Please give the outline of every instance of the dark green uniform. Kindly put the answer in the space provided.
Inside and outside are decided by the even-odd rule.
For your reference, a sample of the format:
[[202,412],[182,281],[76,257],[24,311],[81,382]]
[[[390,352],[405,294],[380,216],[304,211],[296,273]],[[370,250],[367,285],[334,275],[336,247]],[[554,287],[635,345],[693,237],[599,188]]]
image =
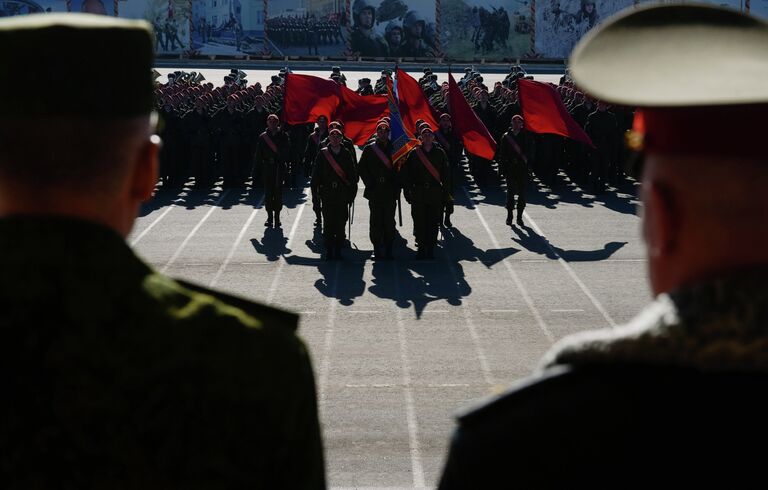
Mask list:
[[453,188],[459,180],[459,174],[461,167],[461,159],[463,151],[463,146],[461,138],[453,130],[445,131],[441,128],[435,133],[435,142],[445,151],[449,168],[448,177],[446,182],[444,182],[444,186],[450,197],[444,204],[445,224],[446,228],[452,226],[450,218],[454,211]]
[[311,185],[315,188],[322,201],[323,233],[328,258],[340,258],[341,248],[346,237],[345,232],[346,223],[349,218],[348,207],[354,200],[357,190],[358,175],[354,159],[346,148],[340,147],[339,153],[334,153],[331,147],[326,147],[345,174],[346,181],[339,176],[326,157],[324,153],[325,148],[318,153],[315,162]]
[[[411,212],[414,224],[415,238],[420,257],[433,258],[433,251],[437,241],[440,221],[444,204],[450,197],[448,190],[442,184],[448,180],[448,167],[447,158],[444,151],[434,144],[430,151],[425,151],[421,146],[410,152],[400,172],[401,179],[406,197],[411,205]],[[439,175],[439,181],[433,176],[418,156],[417,150],[422,151]]]
[[[382,255],[387,258],[391,258],[392,244],[395,237],[395,213],[400,190],[396,172],[391,160],[391,145],[388,141],[384,145],[374,142],[364,148],[358,165],[360,177],[365,185],[364,197],[369,200],[370,218],[370,238],[375,250],[375,254],[378,259]],[[376,151],[374,145],[378,145],[381,154],[388,160],[386,164]]]
[[[279,214],[282,208],[282,184],[286,174],[286,161],[290,147],[290,141],[288,135],[284,132],[279,130],[273,134],[267,131],[261,134],[258,141],[254,160],[261,171],[261,175],[265,193],[264,205],[269,215],[268,221],[271,225],[273,213],[275,217],[276,223],[279,227]],[[277,151],[273,150],[267,142],[267,136],[272,141]]]
[[[508,214],[507,221],[508,226],[512,224],[514,208],[518,211],[518,224],[522,224],[522,214],[526,205],[525,194],[525,185],[529,177],[529,167],[526,153],[528,146],[523,129],[516,136],[511,129],[502,136],[498,144],[498,149],[496,158],[506,183],[507,197],[506,206]],[[517,201],[515,204],[515,196],[517,196]]]
[[4,401],[0,405],[0,488],[306,488],[325,488],[324,467],[313,375],[306,346],[296,335],[297,316],[169,279],[141,262],[117,233],[98,225],[72,219],[47,217],[0,218],[0,252],[2,312],[0,316],[0,382]]

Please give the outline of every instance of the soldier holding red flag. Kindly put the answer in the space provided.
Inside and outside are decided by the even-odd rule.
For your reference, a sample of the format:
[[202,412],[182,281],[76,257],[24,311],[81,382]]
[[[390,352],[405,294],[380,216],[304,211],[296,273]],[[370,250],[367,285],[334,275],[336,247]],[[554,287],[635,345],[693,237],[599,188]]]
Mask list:
[[348,207],[355,199],[357,189],[358,175],[354,159],[347,149],[342,146],[343,133],[335,126],[329,133],[329,144],[320,151],[316,156],[311,185],[316,188],[322,201],[323,231],[327,260],[340,259],[342,246],[346,237],[345,228],[349,216]]
[[364,147],[359,163],[359,174],[365,185],[364,197],[369,200],[370,218],[370,238],[374,248],[374,259],[392,259],[392,247],[396,231],[395,214],[398,196],[400,192],[397,173],[391,157],[392,147],[389,139],[390,127],[386,121],[380,121],[377,126],[375,141]]
[[414,148],[409,154],[400,172],[406,197],[411,205],[411,213],[414,223],[414,231],[417,248],[417,259],[429,259],[434,258],[434,248],[436,244],[443,207],[450,195],[445,188],[445,184],[448,180],[449,171],[446,153],[434,143],[434,132],[428,124],[423,124],[420,131],[421,146]]

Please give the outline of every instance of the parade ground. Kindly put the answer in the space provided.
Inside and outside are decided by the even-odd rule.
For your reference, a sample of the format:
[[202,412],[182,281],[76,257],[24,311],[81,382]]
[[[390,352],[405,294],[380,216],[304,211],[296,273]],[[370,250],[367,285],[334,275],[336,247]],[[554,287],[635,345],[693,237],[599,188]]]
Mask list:
[[[143,258],[164,273],[301,314],[299,334],[309,345],[316,377],[329,487],[342,489],[397,488],[434,488],[439,478],[457,413],[532,373],[542,355],[562,336],[588,329],[614,327],[632,318],[649,299],[637,203],[637,187],[631,179],[599,196],[590,195],[561,174],[551,190],[535,180],[528,187],[524,226],[507,227],[504,187],[493,178],[480,188],[469,175],[455,188],[454,228],[442,228],[435,260],[416,260],[409,205],[403,200],[402,221],[392,261],[371,261],[372,246],[368,236],[368,205],[359,186],[349,244],[342,261],[323,261],[321,231],[315,227],[308,187],[285,189],[282,228],[266,228],[262,188],[195,190],[165,190],[159,185],[152,201],[146,204],[128,240]],[[276,70],[247,71],[249,82],[267,83]],[[360,77],[378,78],[378,72],[346,72],[351,89]],[[227,70],[203,70],[206,78],[218,86]],[[504,74],[488,75],[485,82],[489,87]],[[330,70],[303,72],[328,77]],[[510,475],[514,478],[514,461],[509,462]],[[560,77],[536,77],[550,81]]]

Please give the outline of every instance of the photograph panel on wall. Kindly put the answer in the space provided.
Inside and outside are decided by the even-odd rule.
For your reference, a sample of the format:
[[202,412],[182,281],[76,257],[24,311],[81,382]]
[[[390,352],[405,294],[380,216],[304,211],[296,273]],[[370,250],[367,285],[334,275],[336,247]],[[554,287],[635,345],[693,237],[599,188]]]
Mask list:
[[448,59],[465,60],[479,59],[497,60],[523,58],[532,50],[532,8],[530,0],[442,0],[441,19],[442,46]]
[[67,5],[65,0],[0,0],[0,17],[7,17],[37,13],[56,12],[67,12]]
[[768,20],[768,0],[751,0],[749,14],[755,16],[764,20]]
[[236,56],[260,54],[264,46],[265,12],[263,0],[192,0],[192,22],[191,27],[192,53],[196,55],[219,55]]
[[437,34],[435,0],[352,0],[350,22],[342,32],[348,40],[348,48],[351,55],[369,58],[432,58],[440,55],[441,50]]
[[113,16],[118,16],[118,2],[114,2],[111,0],[71,0],[69,3],[71,12],[79,12]]
[[538,57],[557,59],[567,59],[578,40],[591,29],[607,18],[625,8],[634,6],[637,2],[633,0],[540,0],[536,1],[534,51]]
[[347,50],[347,30],[348,16],[346,12],[346,0],[269,0],[267,10],[266,30],[267,34],[265,45],[267,50],[274,56],[342,56]]
[[189,53],[190,45],[190,30],[191,8],[189,0],[128,0],[119,2],[119,16],[126,18],[144,19],[151,23],[155,31],[156,53],[160,55],[176,55]]

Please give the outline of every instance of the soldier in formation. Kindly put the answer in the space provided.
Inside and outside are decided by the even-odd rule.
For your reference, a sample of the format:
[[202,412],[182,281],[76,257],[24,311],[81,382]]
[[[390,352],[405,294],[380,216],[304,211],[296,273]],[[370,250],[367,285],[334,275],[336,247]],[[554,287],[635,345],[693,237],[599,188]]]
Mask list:
[[261,175],[264,188],[264,206],[268,215],[265,226],[270,227],[281,227],[280,214],[282,207],[282,185],[286,175],[286,165],[291,145],[289,135],[280,129],[278,115],[270,114],[267,119],[267,129],[259,137],[255,153],[255,160],[261,171]]
[[449,177],[449,168],[445,152],[434,143],[434,133],[428,124],[422,126],[420,133],[421,145],[412,150],[408,155],[400,171],[400,176],[405,196],[411,207],[411,213],[414,224],[414,230],[418,259],[434,259],[434,249],[436,245],[442,213],[445,204],[450,198],[450,191],[445,187]]
[[358,174],[354,159],[349,150],[342,146],[343,133],[337,126],[329,131],[328,144],[319,151],[315,159],[311,185],[316,188],[322,203],[324,245],[326,250],[326,260],[342,259],[341,251],[346,239],[345,229],[357,192]]
[[365,186],[364,197],[369,201],[370,217],[370,239],[374,247],[374,258],[389,260],[393,259],[392,250],[396,232],[395,214],[397,209],[400,192],[398,175],[391,158],[391,144],[389,138],[390,127],[386,121],[379,121],[376,130],[376,139],[364,148],[359,163],[359,175]]
[[496,160],[499,164],[499,168],[505,180],[507,197],[506,204],[507,214],[506,225],[512,225],[514,218],[514,209],[518,212],[516,222],[520,226],[524,225],[523,214],[526,205],[525,188],[530,172],[528,165],[528,152],[529,144],[523,127],[524,123],[522,116],[516,115],[512,117],[510,129],[502,137],[498,144]]

